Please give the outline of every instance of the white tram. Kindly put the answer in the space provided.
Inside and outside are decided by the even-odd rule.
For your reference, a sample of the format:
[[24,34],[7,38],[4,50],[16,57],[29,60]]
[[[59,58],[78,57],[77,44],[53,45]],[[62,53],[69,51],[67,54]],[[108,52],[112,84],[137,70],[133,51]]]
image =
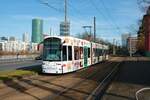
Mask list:
[[86,40],[76,38],[68,36],[49,36],[45,38],[43,44],[44,44],[43,51],[43,57],[42,72],[44,73],[61,74],[75,71],[79,69],[87,67],[93,64],[95,64],[104,60],[107,60],[108,58],[108,47],[109,46],[96,43],[90,42]]

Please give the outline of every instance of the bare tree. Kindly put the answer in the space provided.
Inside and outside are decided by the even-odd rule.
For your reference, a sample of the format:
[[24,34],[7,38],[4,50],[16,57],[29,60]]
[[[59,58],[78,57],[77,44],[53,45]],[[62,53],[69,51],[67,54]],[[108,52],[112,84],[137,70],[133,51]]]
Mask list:
[[145,12],[148,8],[150,5],[150,0],[137,0],[137,2],[139,6],[139,7],[141,10],[141,11]]

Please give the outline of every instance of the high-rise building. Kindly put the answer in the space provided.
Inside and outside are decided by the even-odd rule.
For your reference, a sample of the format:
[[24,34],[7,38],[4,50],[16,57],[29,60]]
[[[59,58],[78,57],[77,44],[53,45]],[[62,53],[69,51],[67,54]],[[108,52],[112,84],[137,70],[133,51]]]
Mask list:
[[63,36],[69,36],[70,34],[70,23],[68,22],[61,22],[60,25],[60,35]]
[[29,42],[29,38],[28,33],[23,33],[22,39],[24,43],[25,41],[25,43]]
[[43,20],[39,19],[33,19],[32,22],[32,37],[31,41],[34,43],[39,43],[43,41],[43,34],[42,36],[43,32]]
[[122,45],[123,47],[127,47],[127,40],[130,36],[130,34],[122,34]]

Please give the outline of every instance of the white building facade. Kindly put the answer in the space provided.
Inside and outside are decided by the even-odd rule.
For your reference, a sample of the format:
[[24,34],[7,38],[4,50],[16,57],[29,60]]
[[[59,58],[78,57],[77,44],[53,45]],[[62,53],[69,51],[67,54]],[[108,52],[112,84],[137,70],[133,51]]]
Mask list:
[[26,43],[28,42],[16,41],[0,41],[0,51],[7,52],[18,52],[23,51],[34,52],[38,51],[38,47],[37,49],[38,45],[37,43],[28,43],[30,42]]
[[24,43],[25,42],[28,43],[29,41],[29,37],[28,33],[23,33],[22,39]]

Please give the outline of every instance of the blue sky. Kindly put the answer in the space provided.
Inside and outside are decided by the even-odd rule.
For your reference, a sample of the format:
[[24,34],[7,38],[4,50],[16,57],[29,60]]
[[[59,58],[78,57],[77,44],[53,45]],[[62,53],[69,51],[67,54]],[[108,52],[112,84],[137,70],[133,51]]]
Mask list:
[[[137,24],[139,19],[141,19],[143,14],[140,10],[137,4],[137,0],[68,0],[69,4],[68,11],[68,19],[70,20],[71,26],[71,35],[82,34],[85,30],[81,27],[84,25],[93,25],[93,16],[96,16],[97,20],[97,37],[103,38],[105,40],[112,41],[113,37],[119,41],[121,39],[120,37],[122,33],[125,33],[130,32],[134,34],[133,30],[139,26]],[[63,1],[65,0],[44,0],[42,1],[47,2],[52,6],[53,6],[58,9],[58,11],[48,7],[42,4],[40,4],[39,0],[1,0],[0,3],[0,36],[15,36],[19,39],[21,39],[23,33],[27,32],[31,35],[32,26],[31,28],[31,22],[33,18],[40,18],[44,20],[44,33],[49,33],[50,27],[52,30],[53,34],[59,34],[59,26],[60,22],[64,20],[64,16],[63,12],[61,12],[63,9]]]

